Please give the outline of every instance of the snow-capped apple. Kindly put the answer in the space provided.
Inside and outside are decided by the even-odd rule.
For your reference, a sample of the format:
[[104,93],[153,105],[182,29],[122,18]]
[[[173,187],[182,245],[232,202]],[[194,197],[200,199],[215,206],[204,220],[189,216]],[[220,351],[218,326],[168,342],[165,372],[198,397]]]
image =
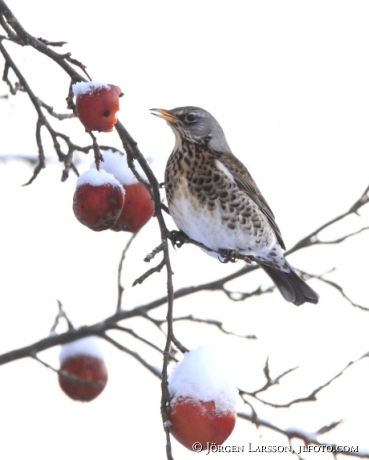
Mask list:
[[170,397],[169,417],[171,424],[170,432],[174,438],[188,449],[192,450],[195,443],[204,450],[211,444],[220,445],[227,439],[234,429],[236,418],[236,409],[237,388],[232,384],[224,371],[224,367],[220,362],[218,354],[214,354],[214,350],[208,346],[202,346],[185,353],[182,361],[176,365],[169,377],[168,382]]
[[[135,232],[144,226],[150,220],[154,213],[154,202],[151,198],[150,194],[143,183],[139,182],[127,164],[127,158],[125,153],[114,151],[110,149],[103,152],[104,161],[100,163],[100,168],[113,175],[123,185],[125,192],[125,202],[121,213],[115,224],[111,228],[111,230],[118,231],[122,231]],[[148,180],[138,164],[135,165],[136,170],[144,180]],[[90,168],[96,168],[94,162]]]
[[106,385],[108,377],[107,370],[103,357],[100,344],[100,339],[96,337],[88,337],[63,345],[59,357],[60,363],[59,384],[61,388],[71,399],[86,402],[93,400],[103,391]]
[[76,217],[82,224],[95,231],[101,231],[109,229],[118,219],[122,211],[125,199],[124,190],[122,186],[114,176],[102,170],[90,169],[82,174],[77,180],[75,193],[73,199],[73,210]]
[[73,85],[73,92],[76,97],[76,113],[79,119],[86,129],[90,131],[97,131],[108,132],[112,131],[114,126],[117,122],[116,114],[119,109],[119,99],[123,94],[119,87],[111,84],[107,84],[94,81],[77,83]]
[[180,398],[171,404],[169,413],[171,424],[171,433],[176,440],[186,447],[192,450],[193,443],[201,443],[203,451],[209,445],[213,443],[217,445],[222,445],[232,432],[234,428],[236,420],[236,415],[235,411],[217,410],[215,401],[199,401],[187,398]]

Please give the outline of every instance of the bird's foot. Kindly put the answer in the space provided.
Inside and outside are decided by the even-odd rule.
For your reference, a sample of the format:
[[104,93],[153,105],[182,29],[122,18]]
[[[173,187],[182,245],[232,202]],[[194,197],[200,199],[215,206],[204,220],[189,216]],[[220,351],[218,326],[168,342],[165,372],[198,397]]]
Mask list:
[[168,232],[168,238],[171,242],[174,248],[180,248],[188,239],[187,235],[184,232],[180,231],[175,230]]
[[240,254],[237,250],[223,249],[218,250],[219,256],[218,258],[221,263],[227,263],[229,262],[234,263],[238,261],[238,260],[242,260],[246,262],[247,263],[251,263],[251,261],[247,256]]

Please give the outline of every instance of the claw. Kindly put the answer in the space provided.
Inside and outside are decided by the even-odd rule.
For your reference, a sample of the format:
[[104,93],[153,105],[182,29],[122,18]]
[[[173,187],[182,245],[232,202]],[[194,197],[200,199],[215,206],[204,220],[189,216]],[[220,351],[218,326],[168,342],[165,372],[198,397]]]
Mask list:
[[233,250],[225,249],[220,249],[219,252],[220,257],[218,257],[218,260],[222,263],[226,263],[230,262],[233,263],[237,262],[238,259],[237,254],[238,256],[237,251]]
[[168,233],[168,238],[171,242],[174,248],[180,248],[184,244],[187,237],[184,232],[175,230],[172,231]]
[[229,262],[234,263],[238,261],[239,260],[241,260],[247,263],[251,263],[252,262],[249,257],[240,254],[237,250],[222,249],[218,250],[219,254],[218,260],[222,263],[227,263]]

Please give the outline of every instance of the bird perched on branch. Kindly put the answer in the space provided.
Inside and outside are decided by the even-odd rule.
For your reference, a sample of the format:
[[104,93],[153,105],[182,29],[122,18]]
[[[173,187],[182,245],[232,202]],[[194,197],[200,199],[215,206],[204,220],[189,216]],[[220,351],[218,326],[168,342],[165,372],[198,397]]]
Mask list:
[[299,305],[306,302],[317,303],[320,296],[298,276],[285,259],[283,253],[285,246],[273,214],[270,208],[247,169],[231,152],[222,129],[214,117],[204,109],[193,107],[181,107],[170,110],[152,109],[153,114],[167,121],[175,135],[175,147],[168,160],[165,173],[165,187],[169,211],[178,228],[190,238],[202,244],[219,254],[223,254],[228,250],[230,254],[244,256],[257,263],[270,277],[286,301]]

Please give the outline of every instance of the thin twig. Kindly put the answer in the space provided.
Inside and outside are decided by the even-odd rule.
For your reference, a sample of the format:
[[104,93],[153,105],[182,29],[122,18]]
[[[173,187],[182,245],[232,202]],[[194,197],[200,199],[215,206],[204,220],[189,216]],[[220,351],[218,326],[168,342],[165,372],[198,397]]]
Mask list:
[[166,266],[166,262],[164,258],[158,265],[148,270],[142,275],[133,282],[132,286],[136,286],[137,284],[141,284],[150,276],[154,273],[159,272],[161,271],[164,266]]
[[[302,239],[293,246],[290,250],[286,251],[286,255],[290,254],[300,249],[309,247],[313,245],[324,244],[318,237],[319,233],[325,229],[342,220],[348,216],[352,214],[358,214],[359,209],[365,205],[369,202],[369,185],[363,193],[359,199],[351,206],[349,210],[332,219]],[[339,243],[341,239],[337,239],[337,243]],[[365,229],[359,231],[359,232],[365,230]],[[334,242],[329,243],[333,244]]]
[[118,295],[117,302],[116,311],[120,311],[121,309],[122,297],[124,290],[124,288],[121,282],[121,278],[123,265],[127,252],[136,236],[137,236],[138,232],[134,232],[131,236],[122,252],[118,267]]
[[151,253],[147,254],[145,258],[144,259],[145,262],[150,262],[158,253],[162,252],[164,248],[165,242],[163,242],[155,248],[153,250]]
[[339,285],[331,280],[326,279],[322,276],[315,276],[315,278],[320,280],[325,283],[331,286],[339,292],[352,306],[360,309],[364,311],[369,311],[369,308],[362,305],[356,303],[351,300],[344,291],[343,287]]
[[61,41],[49,41],[40,37],[36,39],[48,46],[61,47],[68,43],[69,42]]
[[62,120],[66,119],[75,118],[75,117],[74,113],[63,114],[59,114],[54,111],[53,107],[45,103],[41,100],[38,97],[38,99],[40,106],[45,108],[50,115],[58,119],[58,120]]
[[97,171],[101,170],[100,169],[100,162],[104,160],[100,150],[99,146],[97,142],[96,137],[91,131],[87,131],[87,133],[91,136],[93,143],[93,149],[95,161],[95,163]]
[[157,346],[148,340],[138,334],[132,329],[123,327],[124,326],[117,325],[112,329],[115,329],[120,331],[125,332],[132,336],[138,340],[144,343],[150,347],[161,353],[162,353],[162,349]]
[[103,338],[110,343],[120,350],[128,354],[134,358],[147,369],[153,374],[157,377],[161,378],[161,374],[159,370],[157,368],[150,364],[145,360],[136,352],[126,347],[113,339],[108,335],[106,333],[102,333],[101,336]]
[[73,325],[71,321],[64,310],[62,304],[59,300],[57,300],[58,308],[58,313],[56,317],[53,325],[50,331],[50,334],[54,334],[59,323],[60,319],[64,319],[67,323],[68,327],[69,330],[74,329]]
[[177,317],[173,318],[173,322],[180,321],[191,321],[204,324],[212,325],[216,326],[219,330],[225,334],[230,335],[237,337],[254,340],[258,338],[254,335],[241,335],[224,329],[223,324],[221,321],[206,319],[197,318],[192,315],[188,315],[188,316],[181,317]]
[[257,391],[251,392],[240,390],[240,394],[245,394],[253,397],[264,404],[272,407],[279,408],[287,408],[295,404],[303,402],[309,402],[317,400],[317,394],[322,390],[330,385],[334,381],[340,377],[349,367],[365,358],[369,357],[369,352],[357,359],[348,363],[342,370],[330,379],[325,383],[313,390],[309,395],[305,397],[297,398],[287,403],[283,404],[278,404],[272,403],[258,397],[258,393],[265,390],[275,384],[274,382],[279,383],[278,380],[297,368],[294,368],[284,372],[273,381],[273,379],[269,385],[269,383]]

